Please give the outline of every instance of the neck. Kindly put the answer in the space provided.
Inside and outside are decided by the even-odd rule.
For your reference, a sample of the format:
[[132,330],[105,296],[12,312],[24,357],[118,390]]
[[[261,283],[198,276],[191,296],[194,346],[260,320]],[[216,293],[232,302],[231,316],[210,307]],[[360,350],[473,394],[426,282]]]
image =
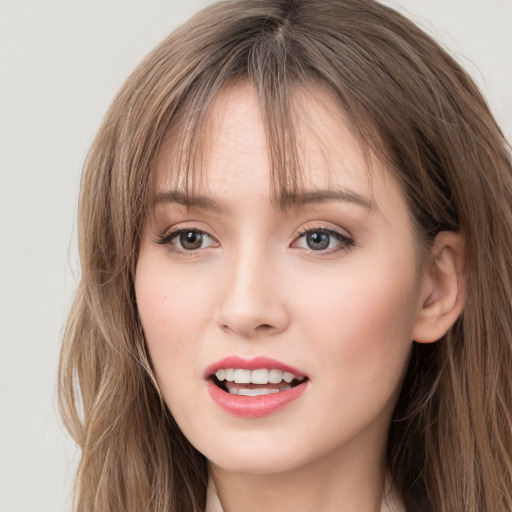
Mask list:
[[385,492],[386,482],[383,453],[360,453],[354,454],[331,453],[320,460],[311,462],[285,472],[270,474],[252,474],[230,471],[211,464],[210,474],[224,512],[235,512],[241,510],[245,512],[254,512],[264,510],[268,512],[294,512],[298,510],[310,512],[316,511],[331,512],[355,511],[368,512],[381,512],[397,510],[389,489]]

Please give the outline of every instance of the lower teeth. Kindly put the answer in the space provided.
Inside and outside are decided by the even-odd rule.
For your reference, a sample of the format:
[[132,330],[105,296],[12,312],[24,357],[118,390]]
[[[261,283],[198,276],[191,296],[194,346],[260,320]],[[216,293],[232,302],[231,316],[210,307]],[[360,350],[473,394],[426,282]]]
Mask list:
[[248,388],[244,389],[245,388],[235,389],[229,390],[229,393],[238,395],[247,396],[258,396],[270,394],[291,389],[291,386],[286,386],[281,389],[263,389],[251,388],[253,389]]

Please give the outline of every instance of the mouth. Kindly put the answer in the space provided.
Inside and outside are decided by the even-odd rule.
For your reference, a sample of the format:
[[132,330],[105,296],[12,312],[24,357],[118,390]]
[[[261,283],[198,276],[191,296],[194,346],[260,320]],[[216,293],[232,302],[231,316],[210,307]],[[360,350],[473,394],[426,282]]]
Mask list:
[[264,357],[258,357],[248,360],[233,356],[213,364],[206,369],[204,376],[210,396],[220,407],[232,415],[252,418],[270,415],[300,398],[308,387],[309,377],[299,370],[270,358]]
[[252,370],[241,368],[221,368],[209,376],[214,385],[223,391],[232,395],[247,396],[262,396],[287,391],[301,384],[307,380],[307,377],[275,368],[260,368]]

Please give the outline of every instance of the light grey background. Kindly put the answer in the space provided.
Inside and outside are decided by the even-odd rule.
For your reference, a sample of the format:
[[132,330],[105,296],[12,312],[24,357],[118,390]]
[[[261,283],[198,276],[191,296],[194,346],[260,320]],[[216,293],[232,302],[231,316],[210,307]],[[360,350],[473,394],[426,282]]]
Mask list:
[[[0,0],[0,512],[62,512],[69,509],[73,474],[78,455],[60,423],[56,412],[55,389],[60,337],[78,273],[75,220],[80,170],[88,147],[113,96],[129,72],[164,35],[208,2],[204,0]],[[402,0],[386,2],[399,8],[443,42],[471,73],[482,88],[510,142],[512,135],[512,0]]]

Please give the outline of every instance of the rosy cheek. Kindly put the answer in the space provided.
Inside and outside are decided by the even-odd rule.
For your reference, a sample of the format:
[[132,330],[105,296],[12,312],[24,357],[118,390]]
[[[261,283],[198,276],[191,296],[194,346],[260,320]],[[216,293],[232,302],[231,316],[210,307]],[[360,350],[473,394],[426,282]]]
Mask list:
[[138,307],[150,357],[159,379],[164,387],[169,378],[169,368],[173,368],[172,374],[176,373],[176,362],[193,360],[198,340],[200,340],[201,320],[204,316],[201,312],[200,290],[196,287],[190,285],[190,281],[177,281],[174,277],[177,273],[169,273],[168,265],[158,265],[153,261],[146,259],[139,262],[136,283],[136,292]]
[[310,296],[316,297],[310,304],[306,314],[308,318],[307,324],[315,327],[316,339],[329,345],[334,357],[343,361],[360,364],[369,359],[376,359],[378,354],[382,355],[385,351],[408,343],[408,331],[411,323],[407,317],[410,306],[404,300],[404,292],[401,288],[399,280],[395,281],[390,280],[384,281],[380,278],[367,272],[358,272],[349,277],[341,279],[322,294],[310,292]]
[[168,329],[169,319],[168,311],[172,310],[168,294],[165,289],[161,284],[154,272],[151,272],[151,267],[146,260],[142,259],[138,264],[135,285],[135,289],[138,309],[146,340],[150,353],[159,348],[165,338],[165,333]]

